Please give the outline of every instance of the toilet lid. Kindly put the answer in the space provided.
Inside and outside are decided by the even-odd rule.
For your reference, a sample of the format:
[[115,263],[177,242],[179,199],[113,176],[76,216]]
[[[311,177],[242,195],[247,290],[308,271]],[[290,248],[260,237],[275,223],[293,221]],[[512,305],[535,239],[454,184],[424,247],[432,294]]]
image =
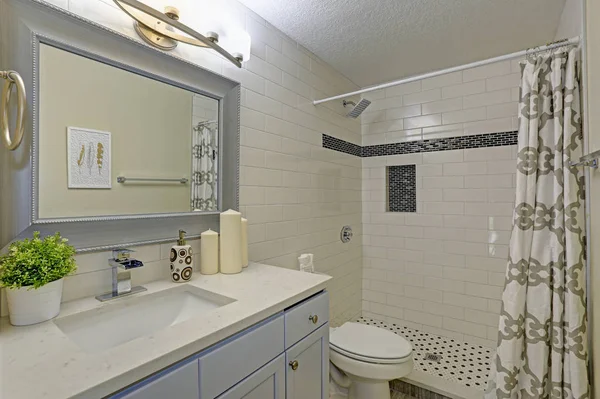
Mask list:
[[404,338],[388,330],[368,325],[351,322],[347,322],[340,327],[332,331],[330,335],[330,344],[333,350],[340,349],[340,352],[352,356],[374,360],[399,360],[404,359],[410,356],[412,352],[412,345]]

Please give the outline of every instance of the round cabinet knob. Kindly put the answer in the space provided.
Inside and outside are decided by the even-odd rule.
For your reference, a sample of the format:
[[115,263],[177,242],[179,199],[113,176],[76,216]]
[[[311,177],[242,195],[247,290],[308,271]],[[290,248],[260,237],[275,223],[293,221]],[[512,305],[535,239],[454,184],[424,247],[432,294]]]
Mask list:
[[311,315],[310,317],[309,315],[309,320],[313,322],[313,324],[317,324],[318,322],[318,316],[316,315]]
[[293,360],[295,361],[290,361],[289,364],[292,369],[293,371],[294,369],[294,371],[298,369],[299,364],[297,360]]

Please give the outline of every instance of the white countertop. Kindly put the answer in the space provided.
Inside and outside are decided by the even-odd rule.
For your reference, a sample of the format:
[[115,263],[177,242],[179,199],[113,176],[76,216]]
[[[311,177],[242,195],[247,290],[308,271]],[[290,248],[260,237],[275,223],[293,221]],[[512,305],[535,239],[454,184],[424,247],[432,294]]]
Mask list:
[[[136,339],[100,353],[86,353],[74,343],[51,321],[25,327],[12,327],[7,317],[0,319],[0,399],[34,399],[101,398],[206,348],[324,289],[330,277],[325,275],[304,273],[283,268],[258,264],[252,264],[241,273],[234,275],[219,274],[207,276],[196,273],[188,284],[232,298],[237,301],[211,311],[204,316],[196,317],[153,334]],[[62,304],[59,318],[103,306],[99,301],[92,297]],[[144,285],[148,291],[132,296],[136,298],[180,285],[167,281],[159,281]],[[111,302],[128,300],[123,298]]]

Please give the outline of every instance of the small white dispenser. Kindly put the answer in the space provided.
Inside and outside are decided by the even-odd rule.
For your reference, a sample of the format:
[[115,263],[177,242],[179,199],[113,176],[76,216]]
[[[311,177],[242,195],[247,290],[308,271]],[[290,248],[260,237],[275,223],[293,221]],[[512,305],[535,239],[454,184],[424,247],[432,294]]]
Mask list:
[[299,270],[305,272],[314,273],[315,271],[313,261],[314,254],[300,254],[302,255],[298,258],[299,264]]

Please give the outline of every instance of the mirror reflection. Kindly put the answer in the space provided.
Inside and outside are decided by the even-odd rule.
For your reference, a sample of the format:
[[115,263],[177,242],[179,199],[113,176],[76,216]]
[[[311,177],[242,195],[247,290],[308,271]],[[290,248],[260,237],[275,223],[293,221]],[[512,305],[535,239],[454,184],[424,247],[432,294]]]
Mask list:
[[218,211],[219,106],[218,100],[41,43],[39,61],[39,92],[38,217],[42,219],[213,211]]

